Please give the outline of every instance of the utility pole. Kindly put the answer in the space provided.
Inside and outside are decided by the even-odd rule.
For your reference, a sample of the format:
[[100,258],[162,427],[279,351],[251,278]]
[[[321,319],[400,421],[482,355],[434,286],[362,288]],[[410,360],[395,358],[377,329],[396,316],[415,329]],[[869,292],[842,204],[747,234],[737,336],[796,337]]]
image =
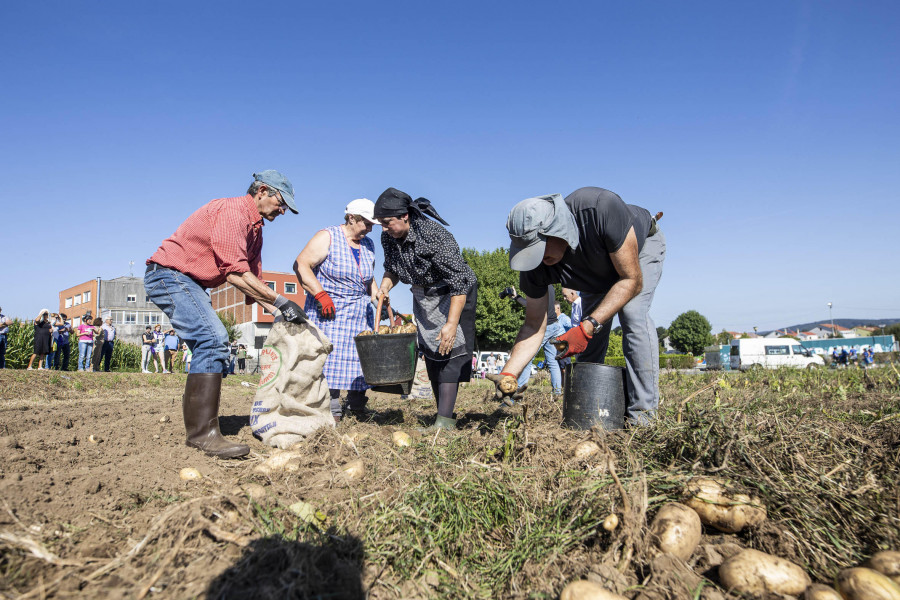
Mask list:
[[833,302],[828,302],[827,305],[829,309],[830,320],[831,322],[832,338],[836,338],[836,331],[835,329],[832,311]]

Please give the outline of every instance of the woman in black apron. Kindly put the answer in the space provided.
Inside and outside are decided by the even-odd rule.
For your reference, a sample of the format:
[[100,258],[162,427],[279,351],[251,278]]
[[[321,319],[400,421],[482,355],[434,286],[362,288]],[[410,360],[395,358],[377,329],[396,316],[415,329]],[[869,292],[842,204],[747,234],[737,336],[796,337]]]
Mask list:
[[423,353],[427,371],[437,403],[437,415],[433,428],[454,429],[456,425],[453,415],[459,384],[471,379],[475,331],[475,311],[477,295],[477,283],[474,271],[464,262],[455,238],[432,218],[448,226],[426,198],[413,200],[408,194],[388,187],[375,204],[374,216],[383,226],[381,241],[385,256],[384,267],[385,273],[379,291],[386,296],[399,280],[412,286],[414,314],[417,322],[419,351]]

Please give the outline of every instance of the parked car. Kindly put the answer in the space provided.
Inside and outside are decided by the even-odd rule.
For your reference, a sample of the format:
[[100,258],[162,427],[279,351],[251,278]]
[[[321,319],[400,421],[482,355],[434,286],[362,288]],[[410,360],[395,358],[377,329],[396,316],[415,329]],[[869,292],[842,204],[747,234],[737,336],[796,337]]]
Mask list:
[[479,377],[483,377],[487,372],[487,359],[492,353],[495,357],[496,365],[496,372],[499,373],[508,360],[509,356],[509,352],[489,351],[474,352],[477,359],[477,362],[475,368],[475,374]]
[[758,338],[754,339],[736,339],[731,341],[730,359],[732,370],[747,370],[754,367],[773,368],[785,367],[816,368],[824,365],[824,360],[821,356],[804,347],[797,341],[791,338]]

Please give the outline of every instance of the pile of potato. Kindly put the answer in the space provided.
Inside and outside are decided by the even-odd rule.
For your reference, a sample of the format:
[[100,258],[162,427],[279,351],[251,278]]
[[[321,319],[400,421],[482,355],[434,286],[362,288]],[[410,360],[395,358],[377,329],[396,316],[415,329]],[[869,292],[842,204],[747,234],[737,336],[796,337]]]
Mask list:
[[[395,326],[382,325],[378,327],[378,335],[393,334],[417,333],[417,328],[414,323],[410,322]],[[374,335],[373,330],[365,330],[359,333],[357,337]]]
[[[723,588],[745,597],[765,598],[777,595],[796,598],[802,596],[806,600],[900,600],[900,551],[885,551],[876,553],[863,566],[842,570],[837,576],[834,588],[820,584],[813,584],[809,576],[800,566],[782,558],[752,549],[743,549],[725,560],[718,566],[718,579]],[[720,480],[709,478],[694,478],[687,483],[681,501],[665,504],[659,510],[649,527],[650,555],[671,555],[683,561],[688,561],[700,543],[703,526],[727,533],[735,533],[761,525],[767,518],[766,508],[757,497],[741,493]],[[567,585],[560,597],[568,600],[611,599],[621,598],[596,583],[585,581],[574,581]]]

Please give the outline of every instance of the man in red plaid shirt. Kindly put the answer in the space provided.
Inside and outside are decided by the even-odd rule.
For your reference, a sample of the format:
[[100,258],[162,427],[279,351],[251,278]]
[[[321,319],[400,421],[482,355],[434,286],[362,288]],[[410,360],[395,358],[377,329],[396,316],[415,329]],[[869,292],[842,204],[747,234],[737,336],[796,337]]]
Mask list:
[[271,312],[279,311],[285,320],[297,323],[306,322],[306,314],[297,304],[277,294],[259,279],[261,272],[262,229],[265,220],[272,221],[289,210],[297,214],[292,183],[278,171],[268,170],[253,175],[254,180],[245,196],[213,200],[189,216],[148,260],[144,281],[148,296],[169,318],[175,331],[192,351],[192,360],[183,399],[183,410],[188,446],[199,448],[209,455],[224,458],[240,457],[249,453],[249,446],[230,442],[224,438],[219,430],[218,415],[222,379],[230,360],[227,332],[213,309],[206,288],[213,288],[227,282],[245,294],[247,304],[257,302]]

